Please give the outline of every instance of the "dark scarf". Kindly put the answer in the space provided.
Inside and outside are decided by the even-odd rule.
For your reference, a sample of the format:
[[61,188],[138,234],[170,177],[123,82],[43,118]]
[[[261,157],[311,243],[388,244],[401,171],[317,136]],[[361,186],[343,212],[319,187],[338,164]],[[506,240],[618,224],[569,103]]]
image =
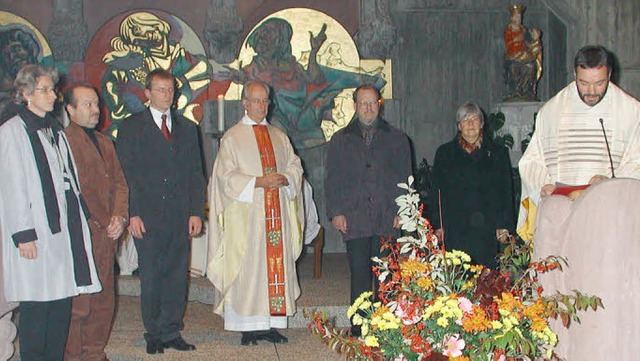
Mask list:
[[53,135],[53,140],[57,145],[59,138],[59,133],[62,129],[59,123],[48,113],[43,118],[37,115],[22,105],[18,110],[18,114],[25,124],[27,133],[32,147],[37,167],[41,182],[48,223],[52,234],[61,232],[59,207],[49,165],[44,148],[38,135],[38,131],[42,129],[50,128]]

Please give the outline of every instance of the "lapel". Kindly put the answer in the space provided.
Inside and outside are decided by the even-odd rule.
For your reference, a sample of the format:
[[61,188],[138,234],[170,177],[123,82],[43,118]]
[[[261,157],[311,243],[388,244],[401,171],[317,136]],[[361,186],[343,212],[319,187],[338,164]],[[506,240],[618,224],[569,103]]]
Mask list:
[[[82,128],[74,122],[70,122],[70,123],[66,130],[68,137],[67,137],[72,145],[77,165],[80,168],[89,167],[96,171],[95,167],[100,167],[99,171],[105,171],[105,161],[100,154],[100,153],[93,142]],[[101,147],[102,155],[106,151]],[[100,144],[100,138],[98,138],[98,144]],[[73,148],[73,143],[77,146]]]

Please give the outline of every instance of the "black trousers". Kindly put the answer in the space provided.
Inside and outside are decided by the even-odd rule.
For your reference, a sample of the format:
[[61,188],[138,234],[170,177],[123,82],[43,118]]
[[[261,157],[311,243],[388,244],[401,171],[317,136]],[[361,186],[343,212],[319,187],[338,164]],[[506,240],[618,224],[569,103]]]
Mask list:
[[372,269],[374,262],[370,259],[373,257],[383,257],[389,254],[388,249],[383,253],[380,252],[381,245],[381,236],[372,236],[369,237],[354,239],[346,241],[346,245],[349,265],[351,273],[351,305],[359,297],[361,293],[368,291],[373,291],[374,295],[374,299],[377,297],[378,281],[374,275]]
[[163,232],[149,232],[149,226],[143,239],[135,239],[138,257],[141,292],[140,300],[142,317],[146,332],[144,336],[146,341],[155,340],[166,342],[180,336],[180,332],[184,326],[183,319],[186,304],[188,284],[188,261],[190,242],[187,235],[189,225],[185,224],[180,227],[172,227],[173,231],[163,227]]
[[63,361],[66,341],[70,322],[71,310],[71,298],[45,302],[20,302],[19,310],[18,333],[20,348],[20,356],[22,361]]

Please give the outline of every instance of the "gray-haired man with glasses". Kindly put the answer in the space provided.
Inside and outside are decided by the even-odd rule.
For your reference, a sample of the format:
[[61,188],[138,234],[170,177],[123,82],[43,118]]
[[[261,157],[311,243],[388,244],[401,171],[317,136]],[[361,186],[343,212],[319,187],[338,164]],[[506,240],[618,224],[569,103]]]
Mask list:
[[[387,240],[397,237],[399,225],[395,201],[401,190],[397,187],[398,183],[405,182],[412,171],[409,141],[405,134],[385,121],[379,114],[383,103],[379,90],[370,85],[364,85],[357,88],[354,93],[355,116],[348,126],[335,134],[329,143],[325,187],[327,214],[333,225],[342,235],[346,245],[351,273],[351,304],[362,292],[371,291],[373,279],[371,257],[380,256],[381,239]],[[352,328],[353,336],[359,336],[361,330],[357,326]],[[377,290],[377,279],[373,289]]]

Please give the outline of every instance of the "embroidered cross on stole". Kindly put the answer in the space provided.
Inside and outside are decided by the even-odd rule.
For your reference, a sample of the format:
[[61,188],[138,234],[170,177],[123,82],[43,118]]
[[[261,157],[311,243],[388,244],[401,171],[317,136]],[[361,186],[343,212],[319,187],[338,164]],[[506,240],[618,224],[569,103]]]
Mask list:
[[[285,277],[283,256],[282,225],[281,211],[278,188],[264,189],[265,226],[266,234],[268,283],[270,314],[273,316],[282,316],[286,315],[285,289]],[[260,125],[254,125],[253,128],[257,142],[264,176],[277,172],[275,156],[267,127]]]

